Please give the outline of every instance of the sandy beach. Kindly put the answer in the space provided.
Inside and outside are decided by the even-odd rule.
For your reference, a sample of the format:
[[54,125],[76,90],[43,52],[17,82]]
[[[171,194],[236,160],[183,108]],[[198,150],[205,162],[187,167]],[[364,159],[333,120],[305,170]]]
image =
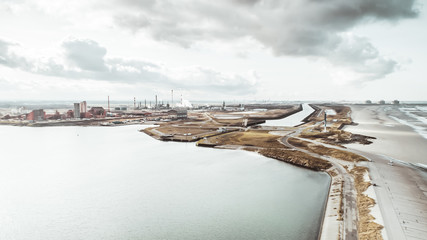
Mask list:
[[[372,144],[366,145],[348,144],[347,147],[368,158],[372,161],[364,164],[369,168],[369,172],[376,198],[377,205],[380,211],[373,209],[373,216],[385,225],[384,239],[426,239],[427,233],[427,171],[418,164],[427,164],[427,140],[412,128],[397,121],[392,117],[401,114],[396,106],[352,106],[352,119],[359,125],[346,127],[345,130],[375,137]],[[391,159],[394,164],[389,164]]]
[[345,130],[354,133],[376,137],[372,144],[368,145],[352,144],[346,146],[350,148],[377,154],[384,155],[390,158],[410,163],[427,165],[427,139],[423,137],[412,128],[393,119],[393,115],[401,114],[396,106],[378,105],[365,106],[361,105],[352,105],[352,120],[359,125],[355,126],[346,126]]

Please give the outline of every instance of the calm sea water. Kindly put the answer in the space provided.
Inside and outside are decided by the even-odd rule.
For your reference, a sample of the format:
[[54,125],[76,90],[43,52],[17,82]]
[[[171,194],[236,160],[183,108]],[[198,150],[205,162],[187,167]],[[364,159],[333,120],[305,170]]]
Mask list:
[[260,125],[267,126],[284,126],[291,127],[296,126],[303,123],[302,120],[313,112],[314,112],[314,109],[309,106],[308,104],[304,103],[303,105],[302,103],[303,110],[287,117],[285,118],[274,120],[268,120],[263,124]]
[[130,126],[109,128],[95,127],[67,127],[35,128],[0,126],[0,239],[29,239],[33,240],[68,239],[316,239],[319,228],[330,179],[326,174],[302,169],[249,152],[200,148],[188,143],[167,143],[154,140],[136,130],[142,127]]

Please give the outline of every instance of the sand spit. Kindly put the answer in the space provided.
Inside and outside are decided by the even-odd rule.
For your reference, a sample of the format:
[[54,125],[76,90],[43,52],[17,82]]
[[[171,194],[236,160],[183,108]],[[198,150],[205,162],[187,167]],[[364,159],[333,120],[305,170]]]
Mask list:
[[[375,220],[370,212],[376,201],[373,195],[368,196],[365,192],[371,184],[369,180],[364,177],[367,172],[367,168],[364,164],[368,159],[353,151],[348,150],[341,144],[350,143],[370,144],[373,138],[365,135],[355,134],[343,130],[344,126],[352,124],[351,111],[348,106],[328,104],[320,105],[311,105],[316,110],[305,119],[306,123],[297,127],[280,127],[249,125],[243,124],[254,120],[250,118],[244,119],[227,118],[219,119],[209,112],[197,113],[197,117],[181,122],[164,123],[159,128],[147,128],[144,132],[160,140],[168,141],[172,140],[197,141],[197,146],[244,150],[257,152],[265,156],[313,170],[327,172],[331,177],[331,182],[328,199],[325,209],[325,214],[321,229],[319,239],[383,239],[382,231],[382,225]],[[324,132],[323,115],[324,111],[329,113],[327,120],[328,124],[326,133]],[[288,108],[288,112],[296,109]]]
[[[278,106],[276,110],[273,105],[263,111],[231,112],[188,111],[189,119],[169,122],[159,121],[155,122],[159,126],[144,129],[143,132],[159,140],[170,141],[197,142],[198,146],[245,150],[257,152],[265,156],[313,170],[327,172],[331,177],[328,201],[325,207],[325,214],[321,229],[320,239],[425,239],[427,226],[427,171],[417,166],[427,166],[427,139],[413,130],[404,118],[413,116],[422,117],[405,109],[403,114],[398,106],[386,105],[356,105],[348,106],[333,104],[317,104],[312,106],[315,111],[304,119],[304,124],[296,127],[258,126],[267,119],[280,118],[301,111],[301,105]],[[66,124],[83,126],[101,124],[98,120],[90,122],[84,121],[72,121]],[[122,119],[124,124],[140,124],[143,119]],[[52,126],[65,124],[61,123],[35,124],[30,126]],[[326,132],[323,122],[324,112],[328,112]],[[399,116],[404,119],[398,121]]]
[[[360,164],[368,159],[356,153],[346,150],[338,143],[345,142],[361,142],[360,139],[369,139],[369,137],[360,135],[354,140],[353,134],[340,130],[344,125],[353,123],[349,117],[350,108],[342,106],[316,106],[317,113],[311,114],[311,121],[298,128],[294,128],[292,132],[266,131],[262,129],[239,132],[229,133],[202,140],[198,142],[201,146],[236,148],[259,152],[262,155],[303,167],[328,172],[332,179],[328,202],[324,219],[321,238],[326,239],[336,238],[341,239],[382,239],[382,225],[374,222],[374,218],[370,213],[370,208],[374,207],[375,200],[364,193],[370,185],[370,181],[365,181],[364,175],[368,170]],[[323,133],[318,119],[322,111],[331,108],[336,110],[336,116],[331,116],[327,119],[332,123],[328,129],[328,133]],[[278,136],[285,136],[279,140],[286,146],[281,148],[272,141]]]

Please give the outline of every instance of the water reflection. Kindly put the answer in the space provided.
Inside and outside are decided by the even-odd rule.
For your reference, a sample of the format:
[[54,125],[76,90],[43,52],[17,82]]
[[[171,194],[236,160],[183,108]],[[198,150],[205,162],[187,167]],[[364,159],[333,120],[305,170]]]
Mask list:
[[0,143],[2,155],[0,162],[0,211],[1,239],[312,239],[316,238],[330,178],[326,174],[305,170],[248,152],[200,148],[190,144],[156,141],[138,131],[136,126],[110,128],[88,127],[23,128],[0,126]]

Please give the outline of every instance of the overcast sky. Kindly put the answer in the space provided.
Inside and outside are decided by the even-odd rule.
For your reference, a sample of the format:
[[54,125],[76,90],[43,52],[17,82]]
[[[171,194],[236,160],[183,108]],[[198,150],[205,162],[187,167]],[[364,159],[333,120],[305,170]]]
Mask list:
[[427,100],[427,19],[425,7],[421,1],[401,0],[220,0],[213,1],[185,0],[0,0],[0,100],[102,100],[109,96],[114,100],[153,99],[155,94],[166,101],[170,99],[170,93],[173,88],[177,99],[181,94],[191,100],[314,100]]

